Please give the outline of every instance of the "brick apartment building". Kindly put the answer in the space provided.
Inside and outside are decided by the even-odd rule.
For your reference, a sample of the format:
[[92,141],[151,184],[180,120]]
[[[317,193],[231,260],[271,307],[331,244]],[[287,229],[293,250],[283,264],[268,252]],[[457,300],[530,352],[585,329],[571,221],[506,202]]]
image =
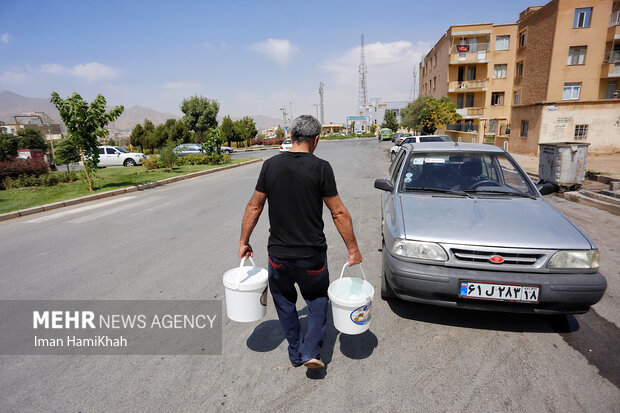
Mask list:
[[590,143],[590,152],[611,152],[620,150],[620,101],[618,97],[620,86],[620,1],[606,0],[587,1],[581,0],[554,0],[543,6],[530,7],[521,13],[516,23],[504,25],[484,24],[452,26],[420,63],[420,92],[436,97],[449,96],[457,105],[457,111],[464,117],[459,122],[448,126],[446,132],[456,140],[493,143],[515,152],[537,154],[538,143],[580,141]]

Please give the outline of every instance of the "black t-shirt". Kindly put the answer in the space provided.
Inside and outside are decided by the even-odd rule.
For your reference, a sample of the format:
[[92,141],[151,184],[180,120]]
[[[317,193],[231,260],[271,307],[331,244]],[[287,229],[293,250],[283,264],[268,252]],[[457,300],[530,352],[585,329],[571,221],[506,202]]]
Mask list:
[[327,247],[325,236],[323,232],[324,224],[322,218],[323,198],[338,195],[333,169],[328,162],[309,153],[293,152],[285,152],[264,161],[255,190],[267,194],[270,225],[270,234],[268,242],[268,251],[270,255],[285,258],[301,258],[313,256],[325,251]]

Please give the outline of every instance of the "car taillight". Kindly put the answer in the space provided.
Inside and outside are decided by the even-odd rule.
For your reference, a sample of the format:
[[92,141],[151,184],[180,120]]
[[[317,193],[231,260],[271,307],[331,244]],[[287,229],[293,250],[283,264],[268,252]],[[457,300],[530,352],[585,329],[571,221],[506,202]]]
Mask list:
[[280,149],[283,149],[283,146],[281,146]]

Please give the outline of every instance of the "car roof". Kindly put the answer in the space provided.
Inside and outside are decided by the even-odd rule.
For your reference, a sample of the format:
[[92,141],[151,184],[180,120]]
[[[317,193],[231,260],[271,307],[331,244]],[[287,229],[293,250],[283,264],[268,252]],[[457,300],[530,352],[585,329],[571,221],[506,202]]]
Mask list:
[[486,152],[501,153],[506,152],[501,148],[493,145],[469,143],[445,142],[424,142],[426,143],[418,144],[408,143],[401,146],[413,152],[446,152],[444,151],[453,152]]

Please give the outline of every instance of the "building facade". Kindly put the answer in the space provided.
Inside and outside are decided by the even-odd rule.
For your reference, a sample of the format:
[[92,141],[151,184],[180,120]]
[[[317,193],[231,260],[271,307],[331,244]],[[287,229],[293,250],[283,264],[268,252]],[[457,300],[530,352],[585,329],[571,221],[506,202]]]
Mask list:
[[493,143],[515,152],[537,154],[539,143],[581,141],[590,142],[590,152],[611,152],[620,150],[620,101],[617,96],[620,85],[620,0],[601,0],[591,3],[581,0],[554,0],[543,6],[534,6],[523,11],[515,24],[504,25],[482,24],[478,25],[452,26],[423,60],[420,66],[420,93],[437,97],[448,96],[455,102],[463,120],[447,127],[446,132],[456,140]]
[[348,119],[347,125],[350,126],[353,119],[355,122],[355,131],[362,133],[369,132],[372,124],[377,125],[378,129],[383,122],[385,114],[387,110],[391,110],[395,115],[398,122],[401,123],[401,111],[408,105],[409,101],[402,101],[382,102],[382,99],[378,98],[372,98],[369,103],[360,105],[358,112],[355,116]]

